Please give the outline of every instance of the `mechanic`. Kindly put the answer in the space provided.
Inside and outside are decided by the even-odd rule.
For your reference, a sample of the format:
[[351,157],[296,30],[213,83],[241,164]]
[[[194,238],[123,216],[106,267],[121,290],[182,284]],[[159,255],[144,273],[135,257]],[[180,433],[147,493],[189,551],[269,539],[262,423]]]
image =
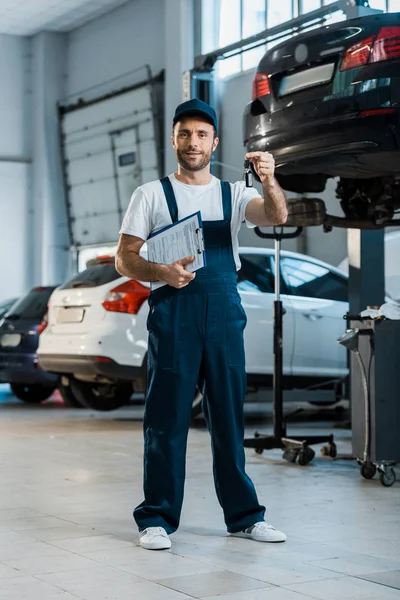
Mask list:
[[[210,105],[196,99],[178,105],[173,120],[172,142],[178,164],[177,171],[169,177],[141,185],[133,194],[122,224],[115,268],[121,275],[141,281],[154,282],[160,281],[168,284],[151,291],[149,298],[148,388],[144,420],[144,501],[133,512],[139,529],[141,547],[154,550],[171,548],[169,535],[177,530],[183,501],[187,439],[191,416],[191,409],[200,370],[204,375],[207,390],[204,413],[212,440],[215,488],[229,534],[264,542],[284,542],[287,536],[264,521],[265,507],[259,504],[254,486],[245,471],[243,406],[246,392],[246,378],[243,331],[246,324],[246,317],[237,288],[237,271],[240,267],[238,252],[238,231],[243,221],[250,226],[282,225],[287,219],[287,205],[283,192],[274,177],[274,161],[271,154],[264,152],[247,153],[262,183],[264,199],[255,188],[246,188],[243,180],[233,184],[221,181],[211,175],[210,160],[218,144],[216,113]],[[150,234],[199,210],[202,214],[207,265],[193,274],[184,268],[195,258],[187,257],[172,264],[154,264],[140,256],[140,250]]]

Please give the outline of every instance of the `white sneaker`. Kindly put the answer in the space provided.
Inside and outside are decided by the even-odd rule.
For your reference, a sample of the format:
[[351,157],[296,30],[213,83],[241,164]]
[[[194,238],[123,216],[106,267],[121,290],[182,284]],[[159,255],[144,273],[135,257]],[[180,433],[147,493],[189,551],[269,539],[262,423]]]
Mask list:
[[261,542],[267,542],[272,543],[279,542],[283,542],[287,539],[285,534],[264,521],[261,521],[256,523],[252,526],[241,532],[236,532],[229,535],[239,537],[250,539]]
[[140,546],[145,549],[152,550],[163,550],[171,548],[171,542],[167,533],[165,529],[161,527],[149,527],[144,530],[140,532]]

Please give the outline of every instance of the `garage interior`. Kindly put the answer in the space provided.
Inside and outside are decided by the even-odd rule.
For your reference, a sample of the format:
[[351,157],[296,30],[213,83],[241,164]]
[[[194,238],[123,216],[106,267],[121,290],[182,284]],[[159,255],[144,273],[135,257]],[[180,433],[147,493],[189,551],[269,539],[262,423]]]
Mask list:
[[[25,0],[0,2],[0,225],[0,459],[0,600],[107,599],[176,600],[194,598],[212,600],[400,600],[400,443],[399,363],[400,275],[398,264],[400,189],[400,126],[400,0]],[[176,171],[176,159],[170,143],[172,116],[178,104],[195,97],[214,106],[220,121],[220,143],[212,161],[212,174],[231,183],[243,179],[245,150],[271,149],[290,210],[286,228],[242,228],[239,235],[241,263],[237,285],[247,317],[245,340],[248,387],[245,406],[245,449],[247,470],[274,525],[288,534],[285,544],[260,544],[228,536],[213,484],[211,442],[201,409],[204,390],[199,382],[193,403],[188,445],[185,496],[181,523],[168,552],[144,552],[131,514],[143,495],[143,416],[146,391],[148,287],[121,277],[114,267],[120,226],[135,188]],[[309,39],[346,27],[346,36],[360,35],[359,18],[379,29],[347,50],[344,60],[356,62],[335,69],[337,80],[352,89],[363,121],[358,131],[367,132],[368,117],[382,119],[375,128],[387,137],[359,148],[331,107],[352,95],[339,89],[324,97],[326,119],[344,139],[322,167],[324,153],[319,149],[295,162],[296,144],[287,137],[283,115],[303,92],[291,67],[270,112],[256,92],[265,54],[277,61],[286,44],[295,44],[300,72],[306,71]],[[382,174],[367,152],[388,140]],[[314,118],[318,99],[312,98],[303,118]],[[277,326],[277,300],[283,304],[282,331]],[[325,48],[345,53],[334,36]],[[268,123],[278,124],[277,136],[268,138]],[[367,104],[376,91],[380,107]],[[387,59],[387,75],[376,73]],[[361,65],[360,77],[348,78]],[[367,46],[369,59],[359,58]],[[255,187],[262,189],[253,171]]]

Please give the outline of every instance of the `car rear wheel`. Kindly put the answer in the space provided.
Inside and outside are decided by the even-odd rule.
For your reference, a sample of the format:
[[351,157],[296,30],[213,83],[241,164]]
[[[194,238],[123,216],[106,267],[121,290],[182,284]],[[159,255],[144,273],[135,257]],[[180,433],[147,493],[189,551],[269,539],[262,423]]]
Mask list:
[[85,407],[100,411],[109,411],[117,409],[128,403],[133,392],[133,388],[131,382],[107,384],[109,383],[84,382],[76,379],[71,379],[70,383],[72,392],[78,401]]
[[66,385],[60,384],[58,389],[66,407],[75,408],[86,408],[77,398],[72,390],[71,385]]
[[54,393],[55,388],[39,385],[32,385],[11,383],[10,385],[12,392],[16,397],[25,402],[31,404],[37,404],[45,400],[50,397]]

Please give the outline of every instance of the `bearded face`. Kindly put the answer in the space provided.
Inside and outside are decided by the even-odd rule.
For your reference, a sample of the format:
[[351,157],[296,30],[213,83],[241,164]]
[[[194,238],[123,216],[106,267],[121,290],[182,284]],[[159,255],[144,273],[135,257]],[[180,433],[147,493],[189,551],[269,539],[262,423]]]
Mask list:
[[184,170],[193,172],[205,169],[210,163],[212,154],[218,143],[218,138],[215,137],[215,131],[213,126],[207,121],[197,116],[184,118],[175,125],[172,141],[178,163]]

